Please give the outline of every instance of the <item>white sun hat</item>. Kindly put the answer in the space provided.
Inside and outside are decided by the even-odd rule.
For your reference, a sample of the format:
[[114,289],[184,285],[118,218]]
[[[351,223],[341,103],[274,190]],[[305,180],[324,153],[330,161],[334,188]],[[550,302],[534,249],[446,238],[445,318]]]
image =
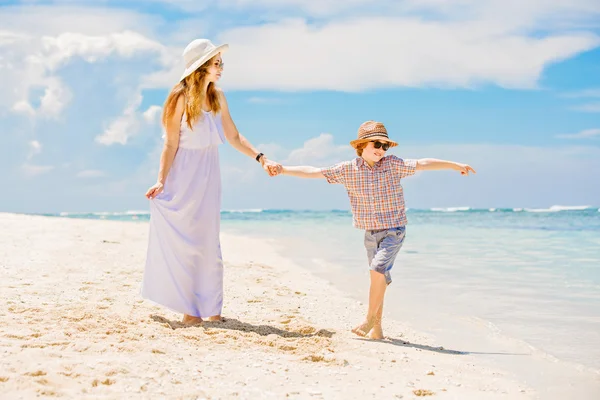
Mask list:
[[183,55],[185,66],[185,70],[180,80],[182,80],[194,72],[199,67],[218,53],[223,53],[228,50],[229,44],[224,44],[216,47],[209,39],[195,39],[187,45],[184,50]]

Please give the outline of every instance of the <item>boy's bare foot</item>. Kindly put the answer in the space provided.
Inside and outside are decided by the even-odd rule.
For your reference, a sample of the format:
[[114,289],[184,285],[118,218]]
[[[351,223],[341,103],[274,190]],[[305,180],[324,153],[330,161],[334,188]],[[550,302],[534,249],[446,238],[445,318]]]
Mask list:
[[352,329],[352,332],[357,335],[362,337],[366,337],[367,335],[371,330],[374,324],[374,322],[367,320],[366,320],[361,324]]
[[202,318],[184,314],[184,316],[182,322],[183,324],[188,325],[194,325],[202,323]]
[[379,340],[384,338],[383,334],[382,327],[381,325],[375,325],[369,332],[367,336],[368,338],[376,340]]

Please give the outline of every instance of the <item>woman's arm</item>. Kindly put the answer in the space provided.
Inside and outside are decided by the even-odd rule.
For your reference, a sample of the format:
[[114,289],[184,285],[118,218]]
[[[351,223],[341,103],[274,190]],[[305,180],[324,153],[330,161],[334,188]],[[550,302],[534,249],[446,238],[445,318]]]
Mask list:
[[160,164],[158,176],[156,184],[149,189],[146,194],[147,198],[152,199],[162,192],[167,177],[175,156],[178,149],[179,143],[181,120],[184,111],[185,103],[184,95],[179,96],[174,113],[166,122],[165,130],[166,136],[160,160]]
[[[254,159],[256,158],[259,152],[244,136],[240,134],[230,114],[226,98],[222,90],[218,89],[220,94],[221,112],[222,121],[224,133],[227,140],[236,150]],[[277,174],[279,164],[269,160],[263,155],[258,159],[264,170],[269,173],[269,175],[273,176]]]

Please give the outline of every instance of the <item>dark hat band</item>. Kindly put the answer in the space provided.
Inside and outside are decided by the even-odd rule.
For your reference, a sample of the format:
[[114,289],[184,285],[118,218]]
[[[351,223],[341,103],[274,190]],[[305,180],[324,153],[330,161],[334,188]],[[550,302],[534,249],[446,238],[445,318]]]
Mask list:
[[371,132],[369,133],[361,136],[357,139],[360,140],[365,139],[376,136],[383,136],[389,139],[387,132]]

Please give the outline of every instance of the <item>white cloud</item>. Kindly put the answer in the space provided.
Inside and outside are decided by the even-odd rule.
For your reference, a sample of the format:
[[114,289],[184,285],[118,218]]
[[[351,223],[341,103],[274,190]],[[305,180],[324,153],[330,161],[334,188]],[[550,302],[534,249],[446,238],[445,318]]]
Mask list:
[[0,15],[0,26],[5,30],[17,35],[24,35],[28,37],[57,36],[66,32],[75,32],[88,35],[102,35],[129,30],[143,33],[150,33],[152,28],[163,20],[151,15],[145,15],[133,10],[128,10],[123,7],[114,8],[106,7],[97,7],[98,1],[87,2],[93,6],[77,6],[77,0],[69,0],[60,5],[25,5],[10,7],[4,6]]
[[[449,87],[470,88],[485,84],[524,89],[535,88],[542,73],[547,66],[600,45],[600,37],[589,30],[586,21],[593,15],[600,15],[600,5],[591,0],[529,0],[526,5],[512,0],[461,0],[451,3],[440,0],[373,1],[368,0],[334,1],[227,0],[214,5],[226,16],[244,9],[259,16],[266,9],[288,10],[301,18],[275,19],[270,23],[221,29],[216,41],[231,43],[223,85],[226,89],[243,90],[256,89],[294,91],[325,90],[358,91],[386,87]],[[36,104],[27,95],[31,86],[49,87],[46,79],[76,56],[90,63],[112,56],[128,58],[140,55],[156,66],[156,70],[140,77],[140,88],[170,88],[179,79],[182,69],[181,51],[185,43],[168,43],[170,38],[179,36],[181,32],[166,37],[165,44],[151,38],[159,25],[154,18],[123,9],[44,7],[11,7],[8,16],[0,16],[0,24],[8,29],[0,37],[0,43],[12,43],[15,56],[13,66],[26,61],[24,65],[7,72],[0,61],[0,74],[10,77],[11,84],[1,93],[19,93],[9,105],[20,112],[30,112],[22,103]],[[192,1],[163,1],[190,10],[190,18],[195,18],[208,3],[204,2],[197,7]],[[312,22],[304,17],[315,13],[328,18]],[[275,100],[254,97],[250,102],[267,103]],[[48,15],[65,24],[61,32],[57,23],[49,21]],[[83,0],[58,4],[93,4]],[[64,19],[61,10],[74,18]],[[77,16],[82,20],[76,24],[72,21]]]
[[139,88],[137,91],[121,116],[112,121],[103,133],[95,138],[95,142],[105,145],[120,144],[125,145],[131,137],[136,135],[144,124],[150,126],[158,123],[161,114],[162,108],[158,106],[154,105],[142,112],[139,109],[143,99]]
[[476,22],[453,23],[423,20],[418,18],[367,17],[313,25],[301,19],[294,19],[258,26],[238,27],[225,32],[219,37],[220,41],[234,44],[225,56],[227,67],[222,86],[232,89],[284,90],[293,91],[326,90],[358,91],[375,88],[408,86],[413,87],[455,87],[468,88],[487,83],[509,88],[535,88],[544,67],[600,45],[600,37],[589,33],[569,33],[548,35],[544,37],[530,37],[525,34],[497,33],[494,27]]
[[587,89],[576,92],[566,93],[567,94],[562,95],[562,97],[569,98],[600,98],[600,89]]
[[126,108],[121,116],[111,122],[106,130],[100,135],[95,138],[95,142],[105,145],[119,144],[124,145],[127,143],[129,137],[133,136],[139,131],[140,123],[139,117],[137,111],[142,101],[142,96],[138,94],[135,97]]
[[583,104],[571,107],[572,110],[583,112],[592,113],[600,113],[600,102],[595,102],[591,103]]
[[40,99],[41,101],[39,110],[42,115],[49,117],[58,117],[66,106],[71,100],[72,96],[70,90],[64,86],[58,78],[49,78],[47,81],[47,85],[45,89],[44,94]]
[[36,140],[34,140],[29,142],[29,144],[30,150],[26,160],[29,160],[35,156],[36,155],[41,153],[41,151],[42,147],[40,142]]
[[[0,107],[29,116],[58,117],[71,100],[71,92],[59,77],[61,68],[78,58],[90,63],[113,57],[124,59],[140,58],[159,69],[167,68],[174,60],[168,48],[143,33],[152,34],[150,26],[155,27],[157,22],[144,24],[154,18],[129,11],[115,9],[37,6],[33,7],[21,7],[5,7],[0,15],[0,25],[3,29],[0,33],[0,74],[3,78],[0,84]],[[41,93],[38,98],[32,98],[33,94]]]
[[327,166],[333,163],[346,159],[352,159],[354,153],[350,145],[336,145],[332,134],[323,133],[316,137],[305,141],[303,147],[292,150],[284,161],[285,164],[294,165],[298,165]]
[[30,117],[34,116],[35,114],[35,110],[28,101],[22,100],[17,102],[12,106],[11,110],[16,113],[24,114]]
[[97,178],[106,176],[106,172],[99,170],[84,170],[77,173],[76,177],[81,178]]
[[158,55],[162,55],[165,48],[162,44],[149,39],[138,33],[129,31],[124,32],[115,33],[99,36],[93,36],[76,33],[64,33],[54,37],[44,37],[41,39],[42,43],[42,51],[41,60],[48,69],[54,70],[63,65],[75,57],[80,57],[90,64],[106,58],[114,54],[123,58],[129,58],[141,54]]
[[23,165],[22,166],[22,170],[25,176],[29,177],[33,177],[37,176],[42,175],[49,172],[54,169],[54,166],[46,165],[41,165],[25,164]]
[[152,0],[156,2],[163,3],[189,11],[198,11],[210,6],[212,8],[218,7],[223,12],[242,12],[246,15],[258,14],[265,18],[275,18],[290,14],[322,18],[353,15],[402,15],[420,13],[426,13],[437,19],[463,20],[470,18],[479,18],[496,19],[506,25],[519,25],[536,23],[547,29],[552,26],[548,23],[564,25],[580,21],[591,21],[600,11],[600,6],[596,0],[529,0],[525,2],[518,0],[379,0],[349,0],[345,1],[335,0],[220,0],[216,2],[184,0]]
[[600,137],[600,129],[589,129],[573,134],[566,134],[556,135],[557,138],[570,139],[584,139]]
[[143,112],[143,117],[146,123],[149,124],[154,124],[159,123],[160,117],[161,117],[162,107],[154,105],[150,106],[147,110]]

